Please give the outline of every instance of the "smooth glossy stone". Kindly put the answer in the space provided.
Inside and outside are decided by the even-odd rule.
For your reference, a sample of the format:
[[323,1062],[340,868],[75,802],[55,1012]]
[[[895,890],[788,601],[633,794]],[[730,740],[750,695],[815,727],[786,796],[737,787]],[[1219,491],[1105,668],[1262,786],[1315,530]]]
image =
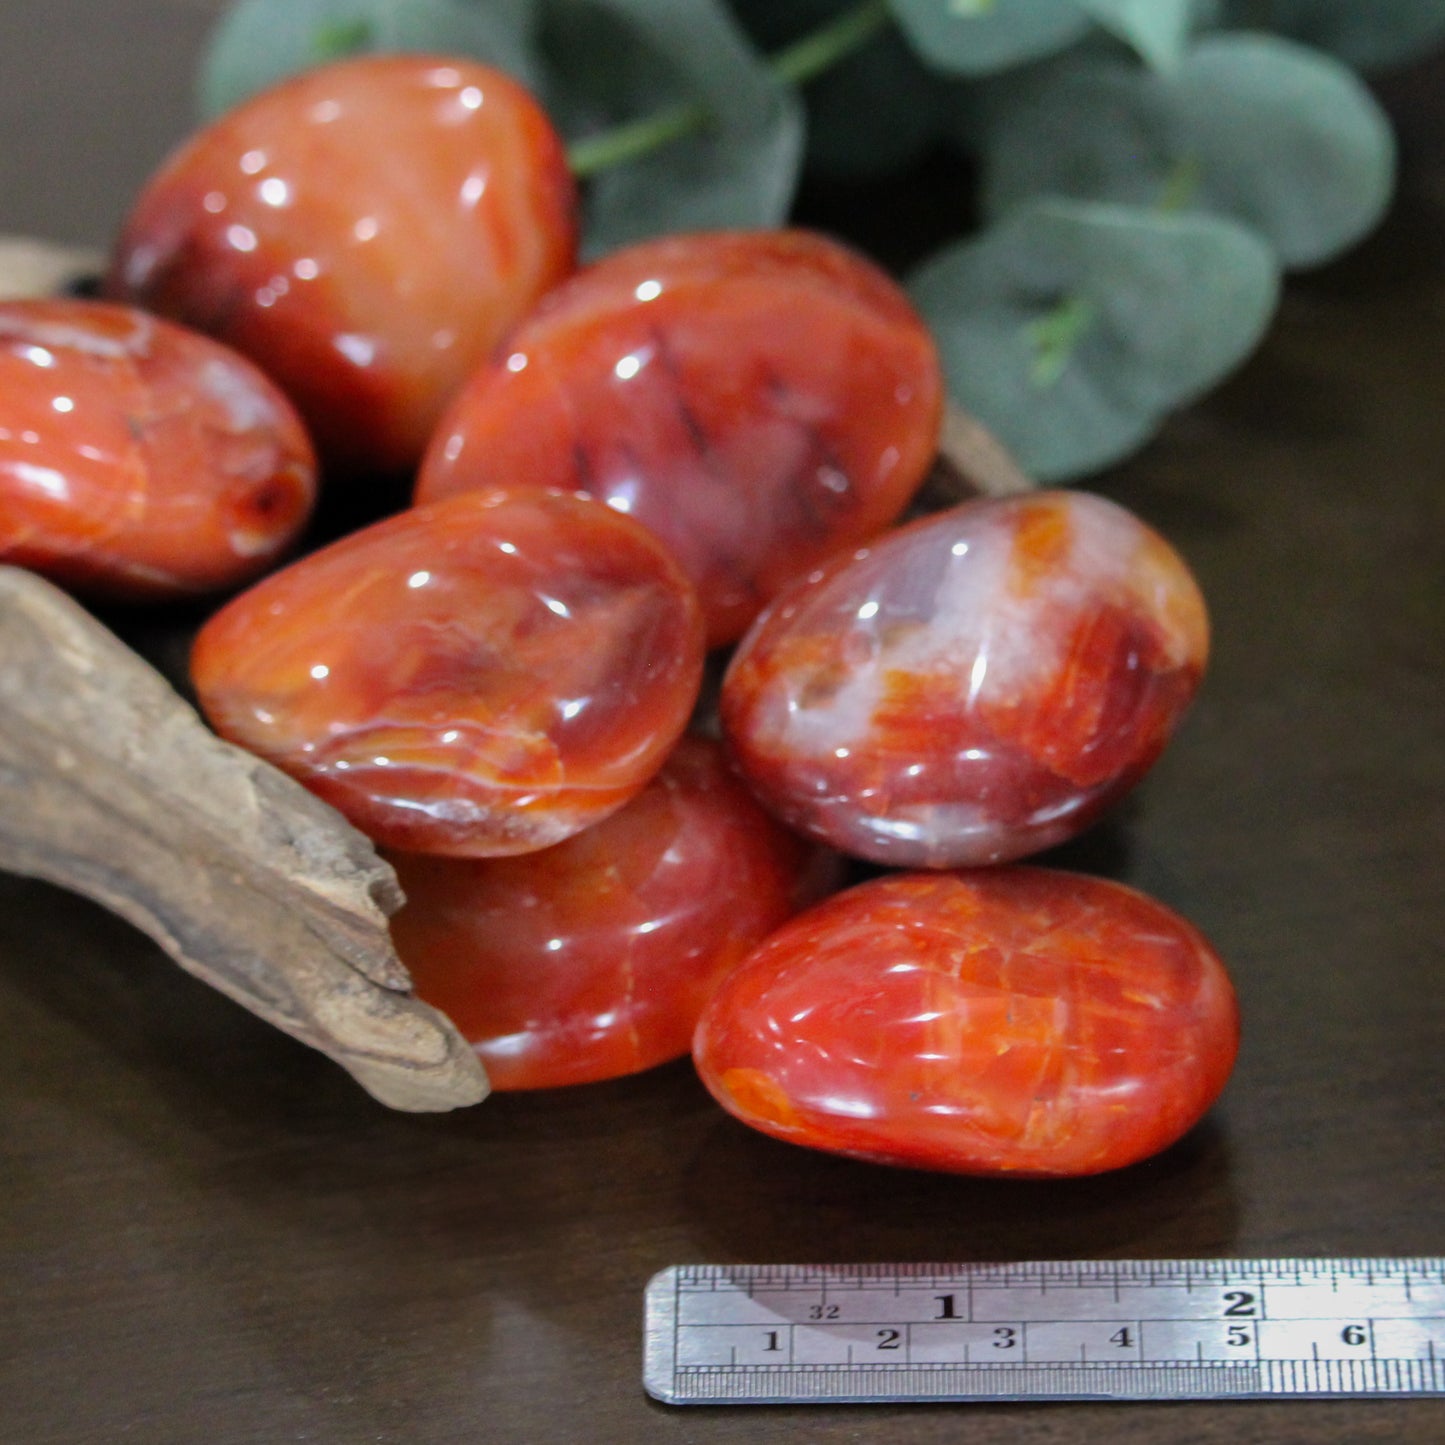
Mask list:
[[474,487],[521,482],[586,490],[651,526],[671,547],[699,588],[713,645],[735,640],[769,597],[825,556],[872,536],[892,522],[915,491],[936,451],[942,394],[934,343],[902,291],[872,263],[829,240],[800,230],[677,235],[626,248],[589,268],[546,297],[448,411],[425,458],[418,485],[419,501]]
[[647,529],[589,497],[529,490],[468,494],[394,516],[304,558],[229,603],[200,631],[191,670],[203,710],[218,732],[293,774],[377,841],[397,849],[465,856],[507,855],[549,847],[616,810],[645,786],[682,732],[698,693],[703,656],[702,620],[691,585]]
[[378,471],[415,465],[442,409],[469,374],[542,292],[568,274],[575,262],[575,192],[560,141],[538,104],[517,83],[490,67],[459,59],[394,54],[347,60],[293,77],[225,115],[185,143],[147,184],[125,224],[107,281],[108,292],[212,333],[256,360],[297,401],[329,466]]
[[1238,1012],[1231,984],[1217,956],[1195,928],[1161,904],[1118,883],[1037,868],[1013,867],[957,873],[891,875],[838,894],[786,924],[722,981],[700,1020],[693,1051],[704,1083],[724,1106],[747,1124],[788,1141],[878,1162],[965,1173],[1049,1176],[1090,1174],[1129,1165],[1170,1145],[1199,1120],[1229,1078],[1238,1047]]
[[770,819],[727,769],[719,744],[691,736],[683,739],[657,776],[634,800],[600,824],[550,849],[517,858],[473,861],[392,855],[408,904],[392,921],[393,937],[421,998],[446,1012],[475,1046],[496,1089],[532,1089],[588,1082],[632,1073],[686,1054],[701,1008],[719,978],[770,932],[821,892],[820,853]]
[[0,562],[27,567],[79,592],[116,598],[156,599],[234,587],[266,570],[293,541],[311,512],[316,490],[316,463],[307,435],[289,402],[251,363],[210,339],[128,307],[59,299],[0,301]]
[[918,521],[810,575],[777,599],[739,648],[722,684],[723,726],[740,765],[763,801],[787,822],[847,852],[890,865],[939,867],[1007,861],[1056,844],[1079,832],[1139,779],[1159,754],[1195,693],[1208,649],[1208,622],[1200,592],[1185,564],[1161,538],[1123,508],[1083,492],[1042,492],[1025,497],[974,502]]

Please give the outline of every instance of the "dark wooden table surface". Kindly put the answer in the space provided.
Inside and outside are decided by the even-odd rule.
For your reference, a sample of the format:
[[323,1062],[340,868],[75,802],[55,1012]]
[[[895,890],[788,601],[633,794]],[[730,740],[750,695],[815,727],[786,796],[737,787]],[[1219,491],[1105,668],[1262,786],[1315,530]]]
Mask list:
[[[1234,970],[1246,1031],[1237,1076],[1205,1124],[1161,1158],[1110,1177],[1059,1184],[975,1181],[875,1168],[801,1151],[748,1132],[712,1106],[685,1062],[621,1083],[537,1096],[499,1097],[461,1116],[402,1118],[377,1107],[339,1071],[186,977],[125,924],[55,889],[0,877],[0,1438],[7,1442],[405,1442],[850,1440],[999,1443],[1445,1440],[1442,1401],[674,1410],[647,1401],[640,1387],[640,1292],[651,1272],[672,1262],[991,1260],[1026,1258],[1445,1253],[1445,586],[1445,64],[1398,75],[1384,89],[1402,130],[1406,179],[1392,219],[1364,248],[1324,273],[1294,280],[1268,344],[1238,378],[1175,422],[1144,455],[1095,484],[1166,531],[1199,571],[1218,627],[1214,669],[1183,735],[1133,801],[1067,857],[1150,890],[1201,924]],[[206,0],[7,0],[0,14],[0,229],[103,243],[133,189],[190,121],[189,76],[213,6]]]

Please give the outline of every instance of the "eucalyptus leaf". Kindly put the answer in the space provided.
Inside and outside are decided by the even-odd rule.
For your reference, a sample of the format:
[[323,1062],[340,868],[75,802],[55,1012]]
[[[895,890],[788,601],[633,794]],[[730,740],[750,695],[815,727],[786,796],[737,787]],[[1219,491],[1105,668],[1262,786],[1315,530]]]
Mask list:
[[[901,169],[914,162],[941,132],[950,101],[950,84],[925,66],[894,25],[888,24],[865,46],[801,88],[807,115],[807,167],[836,176],[873,177]],[[855,7],[857,0],[793,0],[782,6],[775,0],[731,0],[731,6],[753,42],[764,53],[770,55]]]
[[1197,5],[1196,0],[1074,0],[1075,4],[1105,29],[1131,46],[1155,69],[1167,72],[1176,68],[1183,58],[1193,27]]
[[200,70],[198,96],[201,112],[210,118],[289,75],[350,54],[369,52],[428,52],[466,56],[493,64],[528,85],[536,83],[530,48],[535,0],[243,0],[229,9],[212,36]]
[[1063,50],[1090,30],[1090,18],[1070,0],[890,0],[891,9],[909,41],[932,68],[962,76],[982,76]]
[[1277,265],[1269,245],[1240,224],[1217,217],[1162,214],[1154,209],[1045,199],[1021,206],[971,240],[954,245],[918,269],[908,285],[913,299],[934,331],[952,395],[1011,447],[1027,471],[1048,482],[1083,475],[1128,454],[1153,433],[1169,410],[1213,386],[1255,348],[1276,308],[1279,280]]
[[1398,64],[1421,56],[1445,41],[1445,0],[1222,0],[1221,22],[1225,25],[1273,30],[1332,53],[1358,68],[1373,69]]
[[1030,84],[1005,93],[992,109],[985,161],[984,205],[992,216],[1034,195],[1051,194],[1230,215],[1268,236],[1286,266],[1308,266],[1333,257],[1373,228],[1389,202],[1394,180],[1394,144],[1389,122],[1362,82],[1339,61],[1276,36],[1218,32],[1199,39],[1172,76],[1150,73],[1122,59],[1070,56],[1050,66]]
[[693,107],[705,118],[700,128],[629,163],[604,169],[588,182],[585,199],[583,248],[588,257],[662,232],[734,227],[767,227],[783,222],[791,205],[804,146],[803,110],[795,92],[775,79],[720,0],[543,0],[541,47],[545,65],[543,100],[571,142],[672,108]]

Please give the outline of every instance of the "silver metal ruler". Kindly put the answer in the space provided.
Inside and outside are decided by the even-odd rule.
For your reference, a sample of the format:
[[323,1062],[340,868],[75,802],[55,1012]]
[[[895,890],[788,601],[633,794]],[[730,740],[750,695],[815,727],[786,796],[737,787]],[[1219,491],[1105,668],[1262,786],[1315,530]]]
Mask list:
[[1044,1262],[977,1265],[698,1265],[673,1267],[653,1277],[646,1290],[644,1383],[651,1396],[672,1404],[1081,1400],[1157,1400],[1345,1396],[1428,1396],[1445,1394],[1445,1258]]

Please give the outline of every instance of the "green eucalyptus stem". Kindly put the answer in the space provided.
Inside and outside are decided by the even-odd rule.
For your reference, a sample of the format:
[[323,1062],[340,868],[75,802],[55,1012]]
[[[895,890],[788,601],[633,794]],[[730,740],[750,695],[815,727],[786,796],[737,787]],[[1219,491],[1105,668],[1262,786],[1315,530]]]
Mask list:
[[[705,128],[712,115],[708,107],[699,101],[671,106],[573,143],[568,149],[568,163],[575,177],[584,179],[606,169],[632,161]],[[887,0],[862,0],[835,19],[768,58],[768,69],[780,82],[800,85],[828,70],[865,45],[890,22]]]
[[[1051,311],[1029,324],[1028,333],[1035,354],[1029,378],[1037,389],[1047,389],[1058,382],[1066,370],[1074,351],[1096,319],[1097,310],[1089,298],[1080,293],[1064,297]],[[1201,168],[1197,156],[1183,154],[1177,158],[1167,174],[1154,208],[1162,214],[1177,214],[1191,205],[1201,180]]]
[[311,45],[313,54],[317,62],[326,62],[348,56],[372,46],[376,40],[375,29],[372,23],[364,19],[352,21],[343,21],[320,25],[312,37]]
[[573,143],[567,150],[568,164],[575,178],[582,180],[602,171],[644,156],[659,148],[703,129],[711,115],[707,106],[698,101],[673,106]]
[[1096,314],[1095,306],[1086,295],[1074,294],[1060,301],[1052,310],[1029,325],[1029,336],[1034,348],[1034,361],[1031,372],[1031,382],[1040,389],[1054,385],[1061,377],[1078,344],[1095,320]]
[[775,77],[786,83],[801,85],[823,73],[862,47],[891,22],[888,0],[863,0],[827,24],[770,56],[767,64]]
[[1202,179],[1202,168],[1197,156],[1186,153],[1177,157],[1168,171],[1156,205],[1158,210],[1166,214],[1177,214],[1192,204]]

